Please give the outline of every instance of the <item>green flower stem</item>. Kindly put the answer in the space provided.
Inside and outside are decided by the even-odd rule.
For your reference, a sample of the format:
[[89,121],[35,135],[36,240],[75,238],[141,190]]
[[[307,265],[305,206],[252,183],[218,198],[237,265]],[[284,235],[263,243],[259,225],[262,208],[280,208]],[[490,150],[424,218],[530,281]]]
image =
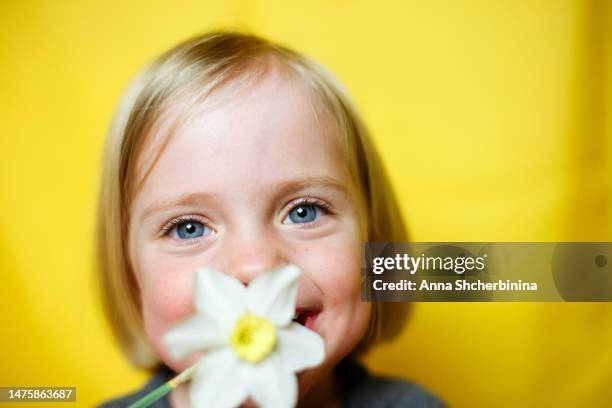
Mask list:
[[128,408],[144,408],[148,407],[156,401],[158,400],[175,388],[180,384],[190,379],[198,363],[196,363],[185,370],[172,379],[150,392],[146,395],[129,406]]

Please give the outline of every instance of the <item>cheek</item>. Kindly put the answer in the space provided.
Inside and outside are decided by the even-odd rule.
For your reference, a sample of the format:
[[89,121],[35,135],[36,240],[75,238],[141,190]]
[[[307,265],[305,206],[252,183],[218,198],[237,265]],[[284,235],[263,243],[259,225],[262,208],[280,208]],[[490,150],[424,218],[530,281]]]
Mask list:
[[191,265],[177,265],[176,263],[152,258],[150,262],[142,263],[140,271],[142,278],[142,302],[144,326],[147,335],[153,347],[165,363],[172,367],[176,367],[170,360],[167,354],[165,345],[163,343],[163,334],[174,324],[194,313],[193,298],[195,268]]
[[340,242],[327,242],[309,249],[302,262],[305,270],[325,295],[325,300],[328,306],[335,307],[341,305],[347,301],[353,303],[360,300],[360,251],[361,247],[359,243],[339,241]]

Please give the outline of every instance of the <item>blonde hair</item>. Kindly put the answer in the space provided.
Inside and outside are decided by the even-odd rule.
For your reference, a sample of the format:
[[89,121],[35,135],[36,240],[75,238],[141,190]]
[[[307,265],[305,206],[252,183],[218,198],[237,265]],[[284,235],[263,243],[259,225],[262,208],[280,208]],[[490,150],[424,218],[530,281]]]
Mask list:
[[[101,186],[99,196],[96,234],[97,268],[105,313],[119,344],[132,363],[138,367],[152,369],[160,362],[148,340],[144,330],[138,284],[128,256],[127,245],[130,203],[159,157],[169,137],[168,135],[140,181],[134,179],[136,161],[141,153],[152,128],[167,110],[180,101],[188,101],[188,105],[179,115],[168,134],[211,93],[222,85],[240,77],[261,77],[271,67],[278,68],[302,82],[323,105],[326,112],[339,131],[340,143],[351,175],[359,188],[365,214],[365,238],[370,241],[407,241],[407,234],[398,206],[382,164],[365,127],[347,93],[333,76],[316,62],[289,49],[253,35],[224,31],[215,31],[186,40],[164,53],[137,75],[122,98],[111,123],[103,158]],[[356,353],[364,351],[374,343],[390,339],[400,332],[406,317],[407,305],[402,303],[375,303],[367,332],[356,349]]]

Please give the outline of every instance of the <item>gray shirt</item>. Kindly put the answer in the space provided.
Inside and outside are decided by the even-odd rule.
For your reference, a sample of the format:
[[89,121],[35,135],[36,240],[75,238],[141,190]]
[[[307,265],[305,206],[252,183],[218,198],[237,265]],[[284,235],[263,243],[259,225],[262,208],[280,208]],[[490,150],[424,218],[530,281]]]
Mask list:
[[[342,406],[346,408],[387,408],[398,407],[421,408],[446,408],[445,404],[425,388],[412,382],[388,377],[373,376],[357,361],[346,359],[335,367],[335,372],[342,388]],[[134,392],[101,404],[97,408],[123,408],[134,402],[176,375],[167,366],[162,366],[148,382],[140,389]],[[154,403],[151,407],[158,408],[172,408],[167,395]]]

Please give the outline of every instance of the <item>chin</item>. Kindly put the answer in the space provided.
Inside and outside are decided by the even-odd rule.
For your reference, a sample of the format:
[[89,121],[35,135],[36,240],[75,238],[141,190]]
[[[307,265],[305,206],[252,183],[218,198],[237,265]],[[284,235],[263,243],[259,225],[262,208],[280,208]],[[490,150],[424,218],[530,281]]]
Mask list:
[[[328,377],[331,373],[335,364],[327,359],[322,363],[316,367],[305,370],[297,373],[298,387],[298,407],[300,401],[309,400],[313,391],[317,394],[321,392],[314,390],[320,386],[326,388],[327,384],[323,384],[329,379]],[[319,399],[315,396],[315,400]],[[313,400],[309,401],[313,403]]]
[[322,368],[320,366],[315,368],[302,371],[297,374],[298,386],[298,400],[302,399],[312,388],[314,384],[316,384],[318,376],[321,374],[317,372]]

